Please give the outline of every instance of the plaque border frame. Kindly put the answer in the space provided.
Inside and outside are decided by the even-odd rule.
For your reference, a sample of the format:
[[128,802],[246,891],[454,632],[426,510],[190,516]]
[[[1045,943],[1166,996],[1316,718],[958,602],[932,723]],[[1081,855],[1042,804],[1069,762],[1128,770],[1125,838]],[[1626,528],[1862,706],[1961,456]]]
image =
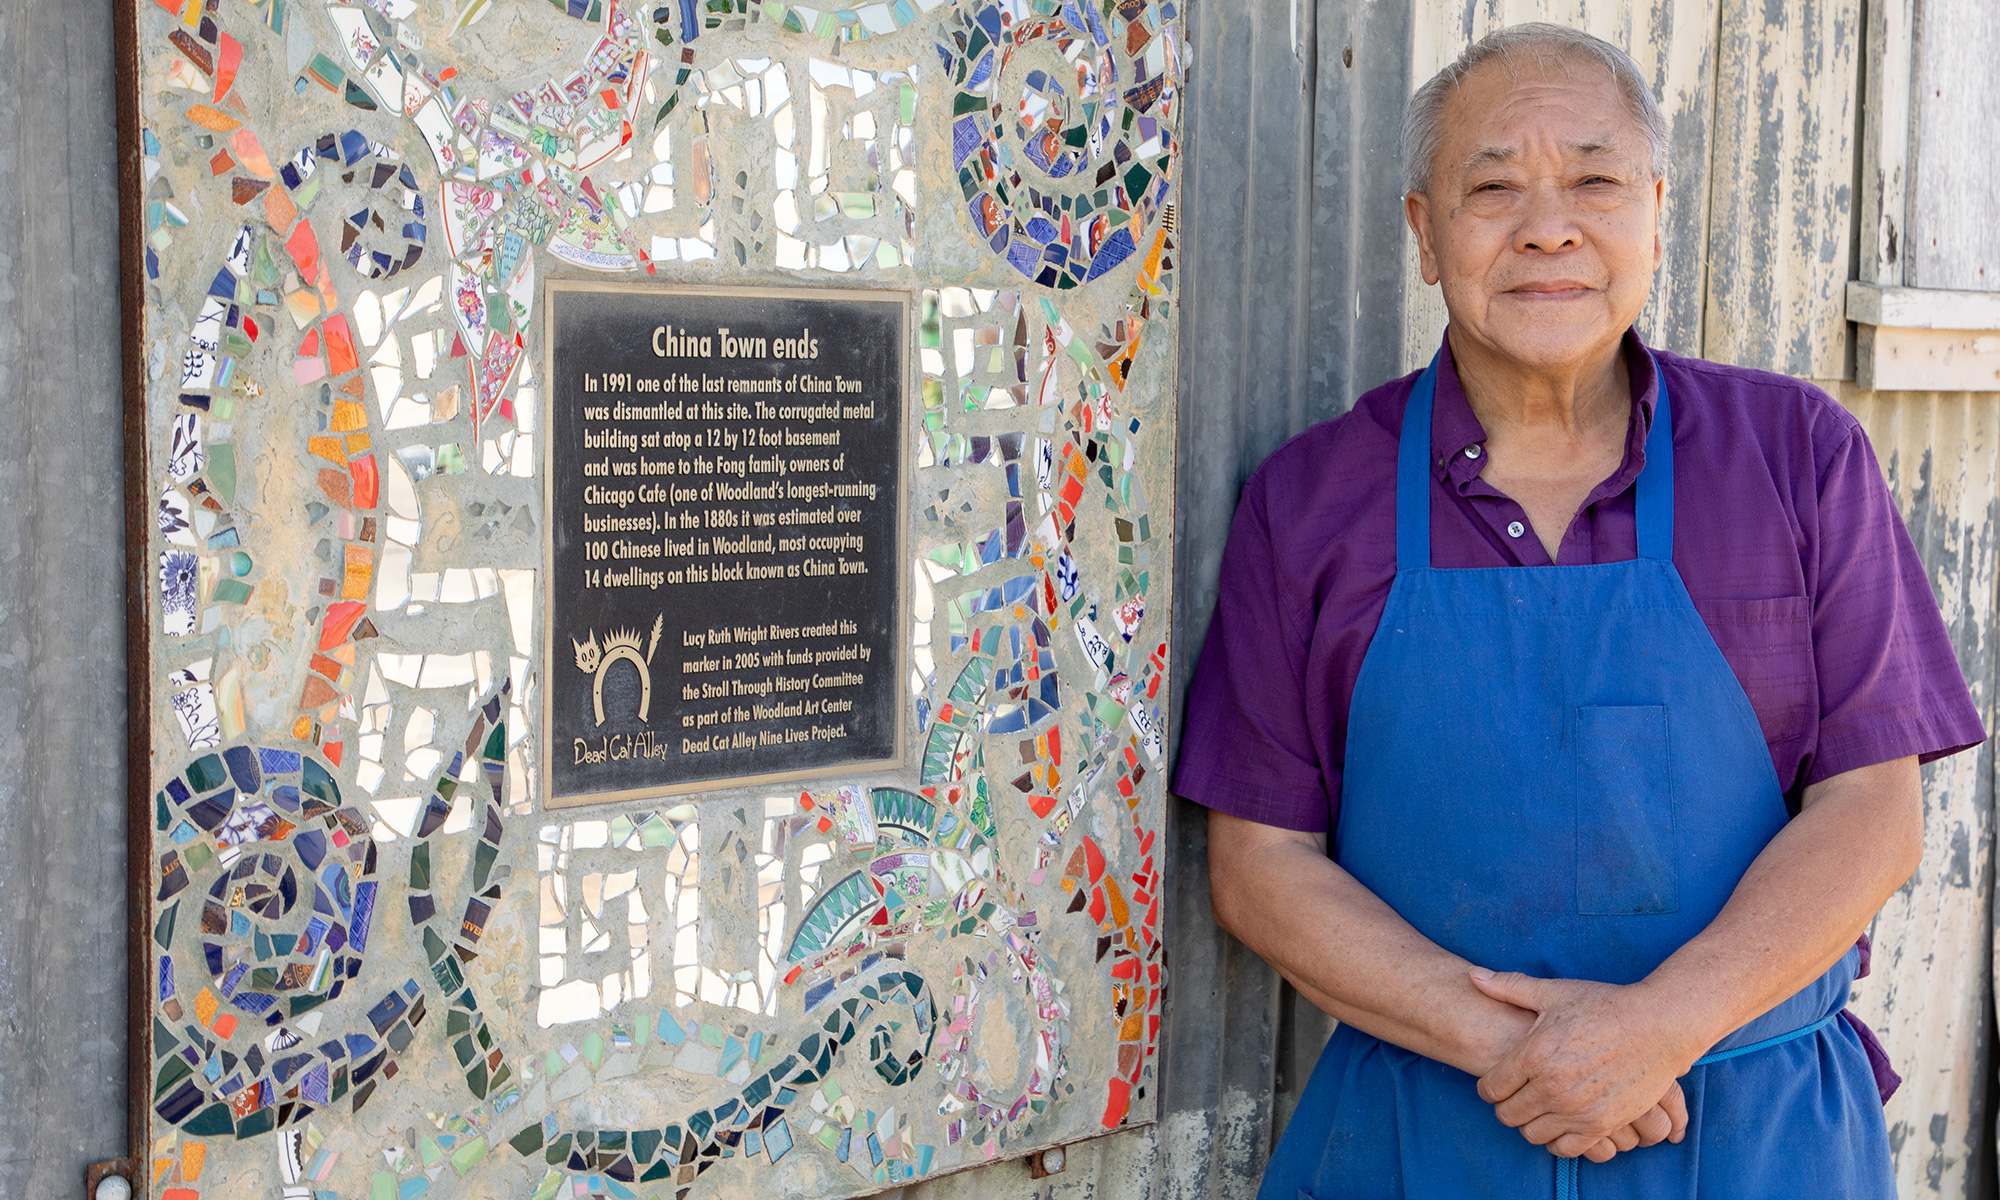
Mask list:
[[543,522],[540,583],[542,672],[554,670],[555,581],[553,571],[554,497],[556,298],[562,292],[719,298],[772,297],[799,300],[854,301],[899,305],[898,350],[902,373],[897,400],[903,420],[897,453],[895,624],[893,682],[897,695],[894,754],[892,758],[782,771],[723,776],[704,780],[556,796],[553,780],[553,688],[539,680],[540,700],[534,707],[542,722],[535,740],[541,750],[542,811],[565,810],[640,799],[688,795],[828,777],[852,772],[901,771],[910,766],[912,742],[907,698],[912,634],[908,619],[911,600],[911,575],[903,570],[909,549],[908,503],[912,459],[909,421],[914,365],[909,354],[917,293],[911,289],[814,287],[788,285],[738,286],[654,283],[547,277],[542,281],[544,322],[541,354],[545,420],[537,463],[542,473]]

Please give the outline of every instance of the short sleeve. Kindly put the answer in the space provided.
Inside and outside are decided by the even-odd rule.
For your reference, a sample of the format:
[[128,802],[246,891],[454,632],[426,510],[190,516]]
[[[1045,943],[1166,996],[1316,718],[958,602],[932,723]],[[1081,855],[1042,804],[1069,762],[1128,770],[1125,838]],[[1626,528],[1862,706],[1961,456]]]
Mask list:
[[1308,727],[1305,672],[1310,624],[1281,577],[1260,479],[1253,478],[1235,515],[1222,563],[1218,597],[1191,685],[1181,736],[1174,791],[1208,808],[1259,823],[1302,831],[1326,831],[1330,825],[1329,782]]
[[1912,755],[1926,762],[1978,745],[1986,737],[1981,717],[1970,695],[1922,563],[1891,496],[1864,431],[1852,424],[1819,470],[1817,582],[1813,597],[1813,642],[1820,697],[1819,737],[1804,782],[1811,784],[1851,770]]

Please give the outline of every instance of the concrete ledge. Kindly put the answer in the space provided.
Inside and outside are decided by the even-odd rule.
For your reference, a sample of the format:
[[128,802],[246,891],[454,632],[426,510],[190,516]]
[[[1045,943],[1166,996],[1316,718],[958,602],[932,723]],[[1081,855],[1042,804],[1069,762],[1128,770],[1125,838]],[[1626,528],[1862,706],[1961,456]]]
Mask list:
[[1880,286],[1851,281],[1847,287],[1847,318],[1857,324],[1856,385],[1864,389],[1910,391],[2000,391],[2000,293]]

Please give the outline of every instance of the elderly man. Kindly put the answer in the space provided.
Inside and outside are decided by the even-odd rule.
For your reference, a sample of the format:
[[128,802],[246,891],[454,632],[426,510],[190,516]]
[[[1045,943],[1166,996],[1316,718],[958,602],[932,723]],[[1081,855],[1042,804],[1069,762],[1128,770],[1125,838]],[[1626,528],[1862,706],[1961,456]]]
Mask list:
[[1632,329],[1659,261],[1666,122],[1629,57],[1586,34],[1538,24],[1491,35],[1415,93],[1405,120],[1406,207],[1427,282],[1441,285],[1451,321],[1435,360],[1276,451],[1244,489],[1183,733],[1176,790],[1207,806],[1216,917],[1339,1023],[1265,1175],[1262,1197],[1893,1197],[1881,1100],[1895,1079],[1870,1032],[1842,1008],[1865,961],[1864,927],[1920,860],[1919,764],[1984,739],[1919,562],[1858,423],[1820,391],[1797,380],[1649,351]]

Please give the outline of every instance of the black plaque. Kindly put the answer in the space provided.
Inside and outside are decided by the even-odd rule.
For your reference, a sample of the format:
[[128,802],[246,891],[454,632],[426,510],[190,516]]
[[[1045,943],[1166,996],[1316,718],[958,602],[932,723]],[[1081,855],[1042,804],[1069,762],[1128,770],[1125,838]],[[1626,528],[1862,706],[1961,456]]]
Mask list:
[[542,675],[549,807],[811,776],[837,768],[887,767],[902,762],[902,556],[907,297],[877,292],[677,289],[551,281],[545,305],[548,359],[546,635]]

